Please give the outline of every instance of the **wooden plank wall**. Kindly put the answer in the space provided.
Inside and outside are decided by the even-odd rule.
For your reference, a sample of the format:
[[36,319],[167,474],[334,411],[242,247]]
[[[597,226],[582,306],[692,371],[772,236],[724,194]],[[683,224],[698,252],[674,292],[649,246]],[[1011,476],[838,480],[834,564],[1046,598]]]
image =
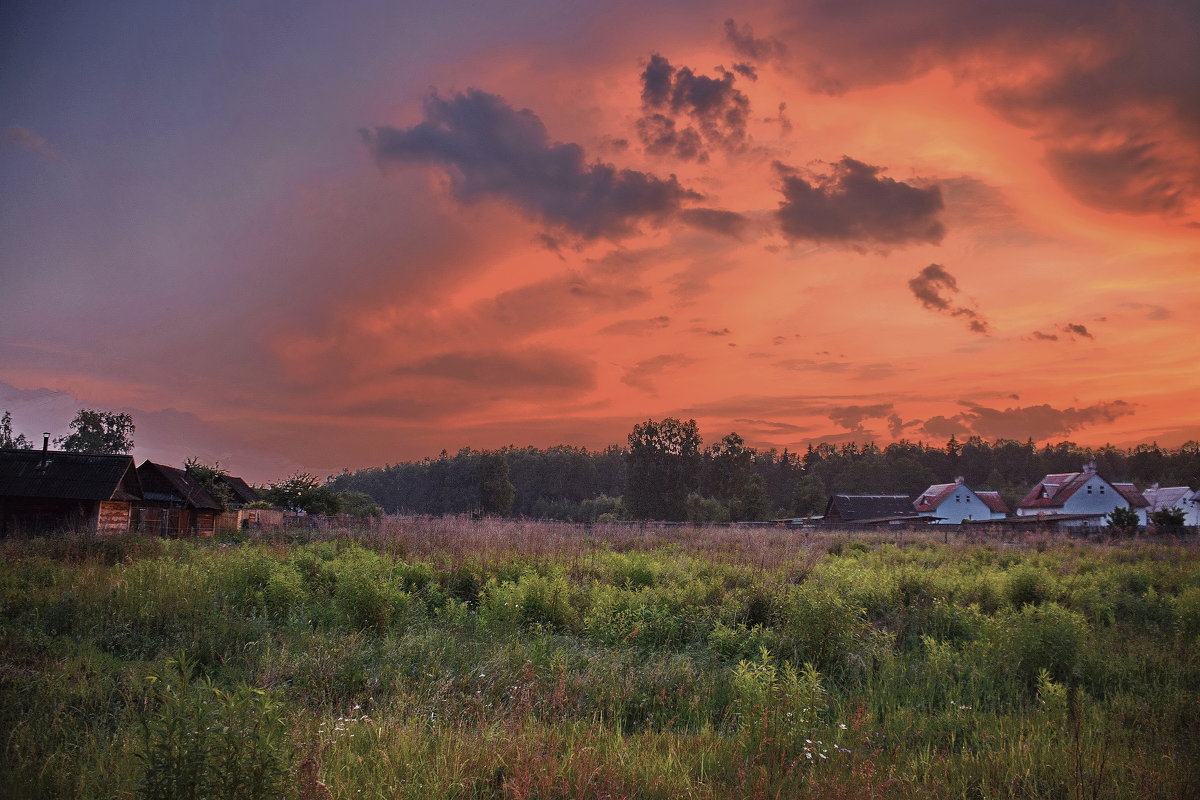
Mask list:
[[132,503],[125,501],[101,501],[99,505],[96,521],[96,533],[101,535],[125,533],[130,531]]

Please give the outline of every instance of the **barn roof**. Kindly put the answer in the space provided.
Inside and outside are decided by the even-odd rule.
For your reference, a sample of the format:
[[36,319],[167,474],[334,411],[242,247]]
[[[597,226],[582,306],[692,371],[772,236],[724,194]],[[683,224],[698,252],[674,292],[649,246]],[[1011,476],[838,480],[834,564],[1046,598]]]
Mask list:
[[102,455],[39,450],[3,449],[0,453],[0,496],[100,501],[138,499],[139,491],[136,473],[128,475],[133,469],[133,458],[128,455]]
[[240,477],[227,475],[222,475],[220,478],[221,482],[229,489],[234,503],[241,505],[246,503],[255,502],[261,499],[257,493]]
[[220,511],[223,507],[200,484],[187,475],[184,470],[145,460],[137,469],[143,485],[145,499],[162,502],[177,503],[194,509]]
[[827,519],[832,516],[838,521],[853,522],[918,516],[913,507],[910,496],[906,495],[851,495],[839,494],[831,497],[828,503],[825,515]]

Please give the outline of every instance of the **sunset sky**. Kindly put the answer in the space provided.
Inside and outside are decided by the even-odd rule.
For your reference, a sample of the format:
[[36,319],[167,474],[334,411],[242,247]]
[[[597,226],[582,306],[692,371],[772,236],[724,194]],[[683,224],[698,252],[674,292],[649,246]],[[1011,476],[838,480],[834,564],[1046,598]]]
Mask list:
[[472,447],[616,444],[647,417],[695,417],[709,442],[734,429],[754,446],[798,449],[816,441],[945,441],[951,434],[1100,444],[1200,440],[1200,12],[1194,1],[829,0],[825,2],[273,2],[147,3],[13,2],[0,9],[0,405],[26,435],[61,434],[79,406],[129,411],[138,427],[136,456],[178,464],[191,455],[263,483],[302,469],[321,475]]

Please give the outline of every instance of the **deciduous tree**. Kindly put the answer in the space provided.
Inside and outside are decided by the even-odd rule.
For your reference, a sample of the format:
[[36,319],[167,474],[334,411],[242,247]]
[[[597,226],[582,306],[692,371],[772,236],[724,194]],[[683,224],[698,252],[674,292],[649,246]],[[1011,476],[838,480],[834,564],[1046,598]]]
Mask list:
[[55,440],[55,445],[65,451],[82,453],[105,454],[128,454],[134,449],[133,434],[136,428],[130,414],[88,409],[81,409],[70,423],[71,433]]

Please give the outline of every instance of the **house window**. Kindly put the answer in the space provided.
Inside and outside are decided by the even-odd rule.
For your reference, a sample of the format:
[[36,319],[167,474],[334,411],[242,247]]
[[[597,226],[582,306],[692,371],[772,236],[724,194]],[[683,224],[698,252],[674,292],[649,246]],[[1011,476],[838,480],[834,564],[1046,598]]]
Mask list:
[[1089,486],[1088,484],[1087,491],[1088,495],[1093,493],[1093,488],[1090,484]]
[[1105,494],[1105,490],[1104,486],[1100,486],[1099,489],[1099,493],[1101,494]]

